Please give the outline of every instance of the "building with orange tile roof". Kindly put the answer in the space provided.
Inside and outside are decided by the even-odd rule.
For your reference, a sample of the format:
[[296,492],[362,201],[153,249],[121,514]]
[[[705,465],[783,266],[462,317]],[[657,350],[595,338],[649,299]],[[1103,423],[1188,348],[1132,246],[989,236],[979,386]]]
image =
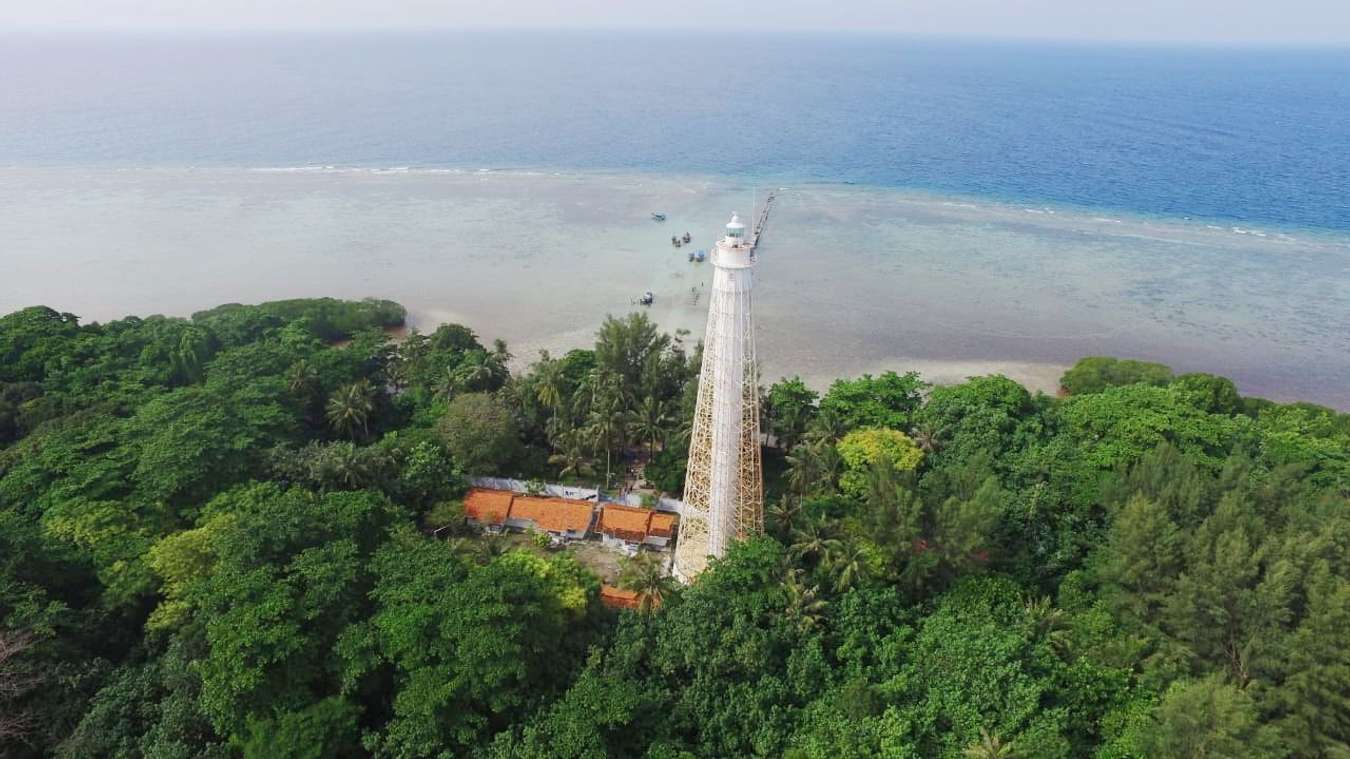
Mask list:
[[472,524],[476,524],[483,527],[500,529],[506,522],[515,496],[513,492],[507,491],[474,488],[468,492],[464,500],[464,511],[466,519]]
[[673,536],[678,522],[678,516],[665,512],[654,512],[649,525],[647,541],[655,544],[655,541],[660,540],[659,545],[665,546]]
[[597,529],[601,533],[603,542],[609,547],[622,548],[626,544],[634,546],[641,544],[653,545],[663,547],[668,544],[673,534],[676,519],[673,515],[646,509],[606,503],[601,510],[600,520]]
[[627,590],[608,585],[602,585],[599,598],[603,604],[611,608],[626,609],[637,609],[640,605],[640,594],[635,591]]
[[516,496],[511,503],[510,510],[506,520],[506,525],[520,529],[537,529],[568,538],[583,539],[589,533],[594,514],[594,503],[567,499],[526,496]]

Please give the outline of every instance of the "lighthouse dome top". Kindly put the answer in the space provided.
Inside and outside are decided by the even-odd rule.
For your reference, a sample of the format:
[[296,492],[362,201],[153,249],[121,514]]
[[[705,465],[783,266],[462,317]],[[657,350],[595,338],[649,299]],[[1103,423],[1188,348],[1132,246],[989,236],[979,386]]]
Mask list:
[[744,238],[745,226],[740,220],[738,215],[733,213],[731,219],[726,226],[726,233],[727,237],[736,238]]

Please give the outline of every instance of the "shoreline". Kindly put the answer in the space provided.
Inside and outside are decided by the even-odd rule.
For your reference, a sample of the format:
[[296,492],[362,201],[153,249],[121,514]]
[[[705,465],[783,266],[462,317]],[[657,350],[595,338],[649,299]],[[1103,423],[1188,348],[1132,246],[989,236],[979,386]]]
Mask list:
[[[1350,311],[1350,235],[1276,233],[1272,230],[1062,210],[844,183],[779,184],[654,173],[408,171],[261,171],[228,169],[0,170],[0,256],[11,274],[0,285],[0,312],[42,302],[100,322],[130,314],[186,315],[222,302],[257,302],[294,297],[387,298],[406,305],[416,326],[457,320],[489,339],[500,336],[528,361],[539,346],[557,350],[589,344],[606,314],[626,314],[644,290],[657,294],[649,315],[665,331],[688,330],[690,345],[703,335],[709,269],[669,244],[671,234],[692,232],[695,248],[707,248],[729,215],[774,188],[780,198],[756,267],[756,311],[763,378],[797,375],[819,381],[888,368],[915,368],[939,382],[996,370],[1049,393],[1061,370],[1087,354],[1138,358],[1231,377],[1245,394],[1350,408],[1350,335],[1337,326]],[[670,215],[665,225],[649,219],[657,209]]]

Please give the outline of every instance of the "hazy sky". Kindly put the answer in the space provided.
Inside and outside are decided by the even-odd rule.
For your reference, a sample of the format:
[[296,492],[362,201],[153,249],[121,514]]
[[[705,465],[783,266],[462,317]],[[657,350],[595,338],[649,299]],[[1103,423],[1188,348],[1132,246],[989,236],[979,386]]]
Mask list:
[[648,0],[0,0],[0,30],[20,28],[145,28],[165,30],[306,29],[481,27],[714,27],[731,25],[769,29],[873,29],[920,35],[962,35],[994,37],[1232,42],[1302,42],[1350,44],[1350,0],[679,0],[659,2]]

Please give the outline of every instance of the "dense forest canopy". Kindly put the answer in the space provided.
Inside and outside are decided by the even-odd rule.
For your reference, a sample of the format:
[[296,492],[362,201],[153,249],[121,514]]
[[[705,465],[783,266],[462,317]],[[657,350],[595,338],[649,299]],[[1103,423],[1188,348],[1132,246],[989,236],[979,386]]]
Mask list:
[[821,395],[794,377],[765,388],[767,534],[737,546],[690,587],[677,588],[641,559],[625,569],[625,581],[655,603],[616,613],[598,603],[599,580],[568,551],[505,544],[464,531],[460,501],[468,474],[611,485],[636,461],[663,490],[679,495],[700,350],[637,315],[605,322],[594,348],[538,358],[524,373],[510,373],[508,349],[455,324],[391,340],[405,313],[396,303],[317,300],[215,308],[186,319],[155,317],[91,324],[41,306],[0,317],[0,755],[76,757],[799,757],[1350,757],[1350,416],[1316,406],[1241,398],[1229,380],[1140,362],[1090,357],[1064,376],[1064,398],[1035,395],[1000,375],[937,388],[896,372],[838,381]]

